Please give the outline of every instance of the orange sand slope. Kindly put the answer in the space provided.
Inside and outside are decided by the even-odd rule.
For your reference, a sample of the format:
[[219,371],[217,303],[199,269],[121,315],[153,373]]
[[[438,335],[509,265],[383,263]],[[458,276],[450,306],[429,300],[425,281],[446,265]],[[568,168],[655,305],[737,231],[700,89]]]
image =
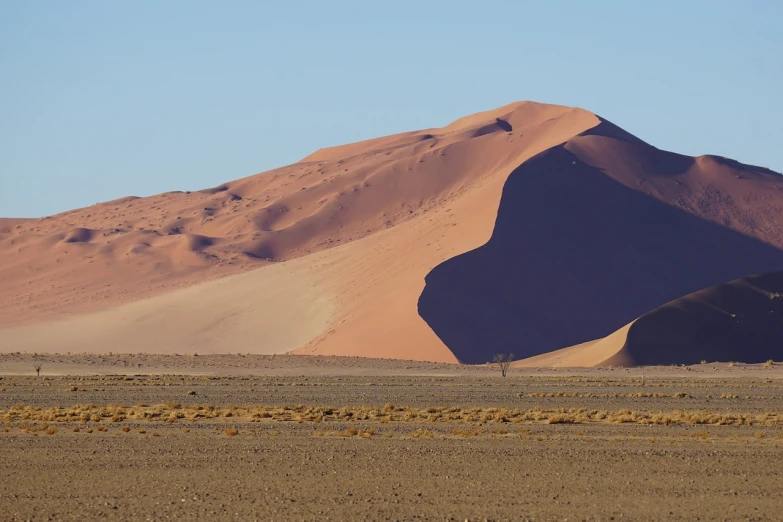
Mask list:
[[[354,355],[452,362],[484,362],[496,351],[511,351],[525,358],[604,336],[653,309],[691,292],[751,274],[783,270],[783,178],[772,172],[715,157],[691,158],[661,151],[582,109],[522,102],[464,118],[442,128],[406,133],[318,151],[295,164],[194,193],[174,192],[146,198],[126,198],[41,219],[0,221],[0,351],[213,353],[238,352]],[[582,366],[602,363],[621,351],[622,345],[612,353],[584,356]],[[636,354],[628,363],[647,360]]]

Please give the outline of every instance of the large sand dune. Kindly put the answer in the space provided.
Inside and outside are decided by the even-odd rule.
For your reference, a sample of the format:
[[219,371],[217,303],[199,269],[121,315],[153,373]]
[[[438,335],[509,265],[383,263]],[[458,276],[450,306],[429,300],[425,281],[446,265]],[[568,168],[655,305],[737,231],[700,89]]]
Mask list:
[[[512,351],[519,357],[534,356],[608,335],[651,310],[692,292],[750,274],[783,270],[783,179],[776,173],[711,156],[693,158],[660,151],[593,114],[580,109],[524,102],[463,118],[443,128],[412,132],[319,150],[295,164],[197,192],[122,199],[41,219],[0,220],[0,347],[2,351],[214,353],[235,352],[352,355],[451,362],[484,362],[496,351]],[[597,365],[624,351],[614,343],[600,358],[593,349],[580,364]],[[626,364],[648,362],[637,350]]]
[[530,357],[605,336],[656,307],[697,290],[744,276],[783,268],[783,213],[783,179],[779,175],[708,157],[692,158],[662,151],[620,134],[607,122],[520,165],[506,183],[492,238],[486,245],[439,265],[427,277],[427,285],[418,304],[421,315],[462,362],[485,362],[496,352],[513,352],[519,357]]

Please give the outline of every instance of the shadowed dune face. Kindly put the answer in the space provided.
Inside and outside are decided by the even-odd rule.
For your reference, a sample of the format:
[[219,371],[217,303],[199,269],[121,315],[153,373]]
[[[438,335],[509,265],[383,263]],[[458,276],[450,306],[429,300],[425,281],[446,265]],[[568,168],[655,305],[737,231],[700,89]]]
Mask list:
[[740,361],[750,363],[760,363],[771,359],[780,360],[783,355],[783,271],[751,276],[702,290],[676,300],[645,314],[633,323],[628,330],[623,348],[604,364],[641,365],[678,364],[696,364],[702,361]]
[[[667,199],[687,183],[698,184],[703,172],[691,169],[695,160],[617,138],[593,135],[577,138],[534,157],[514,171],[505,184],[494,231],[488,244],[442,263],[429,273],[418,306],[420,315],[462,363],[482,363],[498,352],[513,352],[517,358],[530,357],[608,335],[621,326],[667,302],[700,289],[751,274],[783,269],[783,250],[668,203]],[[673,188],[648,194],[627,173],[656,175],[653,185],[668,182]],[[598,160],[606,158],[583,143],[605,139],[600,151],[608,150],[615,163],[603,167]],[[726,205],[727,211],[744,210],[746,216],[754,216],[755,209]],[[590,152],[588,164],[567,149]]]

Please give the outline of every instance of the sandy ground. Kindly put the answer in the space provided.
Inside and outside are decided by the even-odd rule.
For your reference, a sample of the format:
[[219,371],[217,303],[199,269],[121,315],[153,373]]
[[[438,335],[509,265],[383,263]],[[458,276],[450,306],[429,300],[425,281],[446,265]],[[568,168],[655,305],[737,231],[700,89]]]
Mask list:
[[707,365],[629,369],[514,369],[503,379],[494,368],[348,358],[214,356],[205,358],[122,356],[39,356],[42,376],[31,375],[34,355],[4,355],[0,360],[0,510],[7,520],[141,519],[376,520],[780,520],[783,494],[783,365]]
[[[200,355],[125,353],[35,353],[13,352],[0,354],[0,375],[34,375],[36,365],[42,365],[41,376],[86,375],[139,375],[162,374],[231,376],[250,375],[311,376],[340,376],[344,375],[367,376],[496,376],[500,370],[495,364],[467,365],[410,360],[336,356],[281,355],[263,355],[244,353]],[[783,369],[782,363],[749,364],[713,362],[688,366],[654,366],[633,368],[611,367],[545,367],[528,366],[522,361],[515,361],[509,370],[511,376],[574,375],[589,377],[628,377],[747,378],[757,379],[778,377]]]

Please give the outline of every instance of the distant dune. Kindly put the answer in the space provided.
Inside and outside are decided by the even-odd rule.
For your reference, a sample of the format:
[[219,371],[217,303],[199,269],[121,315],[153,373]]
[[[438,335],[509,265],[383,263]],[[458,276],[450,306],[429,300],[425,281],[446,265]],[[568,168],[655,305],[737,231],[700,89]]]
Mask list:
[[[41,219],[0,219],[0,347],[2,351],[213,353],[308,353],[478,363],[503,350],[521,357],[561,357],[545,364],[662,364],[726,358],[745,335],[738,329],[708,356],[690,340],[674,342],[665,327],[684,332],[698,323],[659,312],[681,297],[740,278],[783,270],[783,180],[778,173],[712,156],[693,158],[658,150],[596,115],[576,108],[520,102],[458,120],[450,125],[319,150],[295,164],[197,192],[173,192],[145,198],[129,197]],[[777,355],[771,344],[753,354],[766,360]]]
[[780,356],[783,343],[783,271],[751,276],[704,289],[674,300],[647,313],[607,337],[516,362],[514,366],[623,366],[689,364],[714,361],[760,363]]

